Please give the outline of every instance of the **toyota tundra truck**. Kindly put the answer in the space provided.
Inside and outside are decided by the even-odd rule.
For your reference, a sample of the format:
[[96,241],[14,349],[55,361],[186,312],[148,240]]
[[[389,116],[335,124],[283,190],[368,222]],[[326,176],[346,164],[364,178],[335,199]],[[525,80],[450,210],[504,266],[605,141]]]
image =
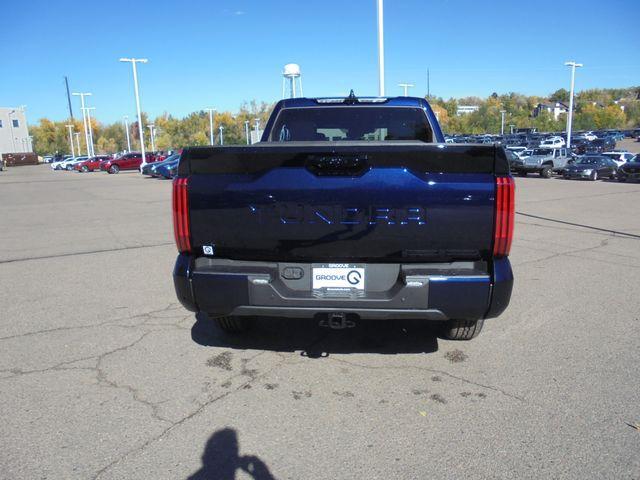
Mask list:
[[179,252],[173,274],[176,296],[189,311],[204,313],[225,332],[243,332],[253,319],[275,317],[290,319],[315,318],[324,326],[338,329],[352,326],[360,319],[398,320],[415,319],[439,323],[446,338],[468,341],[479,333],[485,320],[499,316],[509,304],[513,281],[509,258],[514,222],[514,183],[503,148],[495,145],[447,144],[430,105],[423,98],[358,98],[352,94],[346,98],[296,98],[277,102],[259,143],[249,146],[199,147],[183,149],[173,187],[174,236]]

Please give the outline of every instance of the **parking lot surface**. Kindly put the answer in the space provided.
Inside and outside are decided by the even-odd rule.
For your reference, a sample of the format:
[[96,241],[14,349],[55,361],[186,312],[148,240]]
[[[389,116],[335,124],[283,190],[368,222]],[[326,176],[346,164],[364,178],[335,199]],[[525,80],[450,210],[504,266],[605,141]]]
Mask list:
[[308,321],[265,320],[243,338],[221,334],[211,323],[184,310],[176,301],[171,275],[176,252],[171,229],[170,182],[144,178],[133,172],[118,175],[53,172],[46,166],[12,168],[0,174],[0,478],[15,479],[232,479],[599,478],[638,479],[640,475],[640,296],[640,184],[517,178],[517,226],[511,258],[516,279],[511,305],[502,317],[487,322],[481,335],[470,343],[438,339],[435,329],[418,322],[368,322],[346,331],[327,331]]

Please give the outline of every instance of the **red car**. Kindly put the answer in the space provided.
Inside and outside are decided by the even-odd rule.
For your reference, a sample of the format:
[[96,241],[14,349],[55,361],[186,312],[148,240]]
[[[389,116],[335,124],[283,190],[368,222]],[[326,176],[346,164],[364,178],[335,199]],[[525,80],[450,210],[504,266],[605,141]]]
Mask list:
[[[139,168],[142,163],[142,154],[139,152],[130,152],[114,159],[110,159],[102,162],[100,165],[100,170],[106,171],[110,174],[116,174],[123,170],[139,170]],[[156,156],[152,153],[145,153],[146,162],[151,163],[156,161]]]
[[95,156],[74,165],[74,170],[81,172],[91,172],[100,169],[100,166],[103,161],[109,161],[112,157],[105,155],[100,156]]

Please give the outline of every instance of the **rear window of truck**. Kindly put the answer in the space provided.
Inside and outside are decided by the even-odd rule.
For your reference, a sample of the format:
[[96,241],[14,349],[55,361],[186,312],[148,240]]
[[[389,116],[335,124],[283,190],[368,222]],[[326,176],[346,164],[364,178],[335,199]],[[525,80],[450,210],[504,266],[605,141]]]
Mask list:
[[410,140],[431,143],[433,139],[432,130],[425,113],[420,108],[400,107],[348,107],[297,108],[283,109],[279,114],[274,124],[270,138],[271,142],[302,141],[371,141]]

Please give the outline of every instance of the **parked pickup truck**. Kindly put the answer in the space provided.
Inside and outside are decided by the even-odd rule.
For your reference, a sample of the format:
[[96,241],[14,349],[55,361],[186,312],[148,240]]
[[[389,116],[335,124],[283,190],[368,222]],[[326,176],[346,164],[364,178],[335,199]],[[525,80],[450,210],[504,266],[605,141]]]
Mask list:
[[285,99],[276,104],[260,142],[251,146],[201,147],[184,149],[173,185],[174,235],[179,252],[173,274],[178,299],[190,311],[207,313],[224,331],[243,331],[252,317],[318,318],[320,324],[339,329],[351,326],[359,319],[416,319],[441,322],[447,338],[468,340],[479,334],[485,319],[499,316],[509,304],[514,276],[508,259],[514,223],[514,184],[503,148],[495,145],[447,144],[429,104],[422,98],[357,98],[351,95],[345,99]]
[[553,173],[562,173],[570,160],[573,160],[567,148],[547,148],[539,147],[533,149],[531,155],[518,160],[510,161],[511,170],[525,177],[529,173],[537,173],[542,177],[550,179]]

